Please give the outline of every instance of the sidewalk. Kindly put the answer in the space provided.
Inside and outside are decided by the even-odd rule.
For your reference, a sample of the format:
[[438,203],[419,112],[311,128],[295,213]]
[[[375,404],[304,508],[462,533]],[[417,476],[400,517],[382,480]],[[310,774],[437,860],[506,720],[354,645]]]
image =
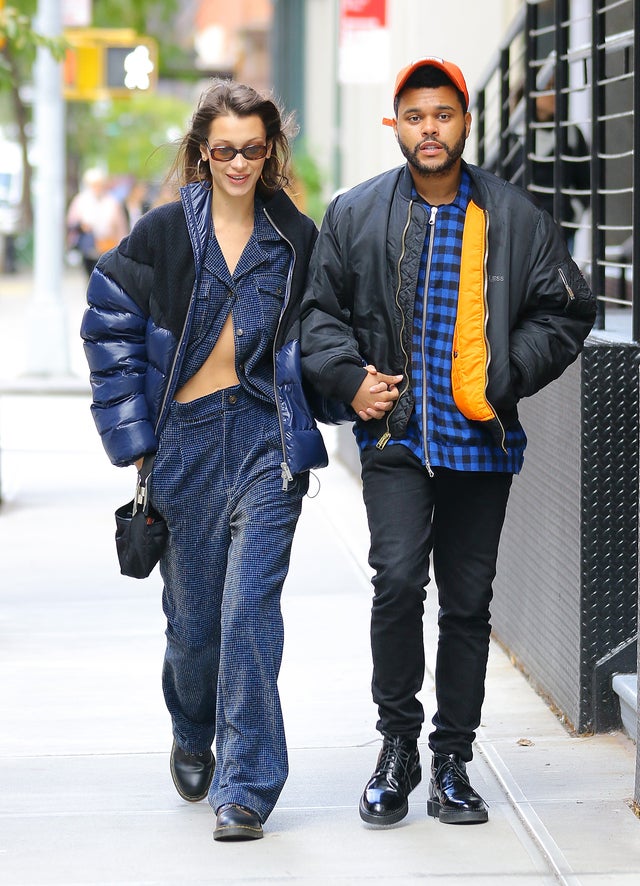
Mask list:
[[[395,827],[379,831],[361,824],[357,800],[374,764],[379,746],[370,694],[368,630],[370,596],[366,522],[358,483],[334,455],[330,467],[319,472],[320,494],[305,501],[283,601],[286,637],[281,687],[292,770],[279,804],[265,827],[265,839],[251,844],[222,844],[212,841],[213,814],[206,803],[186,804],[175,792],[169,774],[170,726],[159,684],[164,643],[159,574],[141,582],[119,576],[113,540],[113,509],[130,496],[135,473],[110,467],[88,413],[89,394],[62,396],[0,396],[0,431],[3,501],[0,514],[0,882],[6,886],[74,886],[170,884],[369,884],[442,882],[475,886],[565,884],[632,886],[640,876],[640,822],[629,808],[634,782],[636,746],[622,734],[571,737],[495,643],[491,649],[484,714],[470,775],[490,806],[490,823],[473,827],[447,826],[425,816],[428,752],[425,739],[420,743],[426,777],[411,796],[409,817]],[[0,276],[0,378],[6,378],[23,344],[25,292],[7,290]],[[77,335],[84,282],[76,276],[65,284],[65,302],[69,310],[71,365],[84,373]],[[431,586],[424,620],[429,674],[422,694],[426,712],[432,712],[437,606]]]

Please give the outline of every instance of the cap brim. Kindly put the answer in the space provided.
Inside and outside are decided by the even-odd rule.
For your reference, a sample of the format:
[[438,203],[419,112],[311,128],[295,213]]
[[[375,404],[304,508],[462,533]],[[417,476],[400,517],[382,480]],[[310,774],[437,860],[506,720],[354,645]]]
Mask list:
[[455,70],[450,69],[455,66],[450,63],[444,61],[440,62],[437,58],[425,58],[417,61],[403,70],[396,80],[394,98],[403,89],[407,81],[414,72],[424,67],[433,67],[443,72],[457,89],[463,94],[467,107],[469,106],[469,97],[468,90],[461,71],[457,74]]

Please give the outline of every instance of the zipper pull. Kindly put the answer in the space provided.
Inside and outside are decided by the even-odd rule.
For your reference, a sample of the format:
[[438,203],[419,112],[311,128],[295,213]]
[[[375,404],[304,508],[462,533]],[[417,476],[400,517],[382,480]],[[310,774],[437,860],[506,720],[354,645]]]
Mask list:
[[286,461],[283,461],[280,466],[281,466],[281,474],[283,483],[282,487],[283,491],[287,491],[289,483],[293,481],[293,476],[288,465]]
[[558,270],[559,276],[560,276],[568,295],[570,301],[575,299],[575,295],[572,289],[562,268],[559,267]]
[[436,206],[432,206],[431,208],[429,221],[428,222],[429,225],[434,226],[435,224],[435,218],[437,213],[438,207]]
[[376,444],[376,448],[381,451],[386,445],[391,437],[391,435],[387,430],[380,438]]

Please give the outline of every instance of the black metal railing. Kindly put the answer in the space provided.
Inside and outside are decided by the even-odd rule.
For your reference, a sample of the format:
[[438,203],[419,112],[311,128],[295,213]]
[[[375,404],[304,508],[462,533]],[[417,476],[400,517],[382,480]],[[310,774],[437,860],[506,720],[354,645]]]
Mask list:
[[[598,299],[599,313],[595,326],[623,340],[640,341],[640,297],[638,264],[640,253],[640,188],[633,185],[640,182],[640,78],[636,73],[640,36],[640,23],[636,22],[634,0],[550,0],[526,3],[513,22],[473,98],[474,136],[475,162],[530,190],[534,197],[551,212],[562,229],[578,264],[589,278]],[[548,113],[550,102],[555,112]]]

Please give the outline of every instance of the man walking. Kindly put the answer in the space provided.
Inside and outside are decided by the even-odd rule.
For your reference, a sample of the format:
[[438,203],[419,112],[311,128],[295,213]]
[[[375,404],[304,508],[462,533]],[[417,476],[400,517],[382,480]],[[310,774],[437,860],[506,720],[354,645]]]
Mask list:
[[521,470],[526,438],[518,419],[517,403],[559,376],[577,358],[595,318],[595,299],[568,252],[554,221],[521,190],[461,159],[471,124],[465,80],[456,64],[431,56],[406,66],[396,78],[392,127],[406,163],[336,197],[327,210],[312,261],[303,307],[302,344],[304,374],[320,394],[352,405],[362,468],[363,491],[371,537],[370,564],[374,570],[371,633],[373,661],[372,692],[384,745],[360,801],[360,817],[370,824],[391,825],[407,815],[409,794],[422,778],[417,744],[425,714],[417,697],[424,679],[423,615],[431,554],[439,602],[439,635],[435,678],[437,708],[428,742],[433,756],[426,812],[446,823],[485,822],[488,807],[470,784],[466,771],[481,713],[490,635],[490,607],[499,541],[513,475]]

